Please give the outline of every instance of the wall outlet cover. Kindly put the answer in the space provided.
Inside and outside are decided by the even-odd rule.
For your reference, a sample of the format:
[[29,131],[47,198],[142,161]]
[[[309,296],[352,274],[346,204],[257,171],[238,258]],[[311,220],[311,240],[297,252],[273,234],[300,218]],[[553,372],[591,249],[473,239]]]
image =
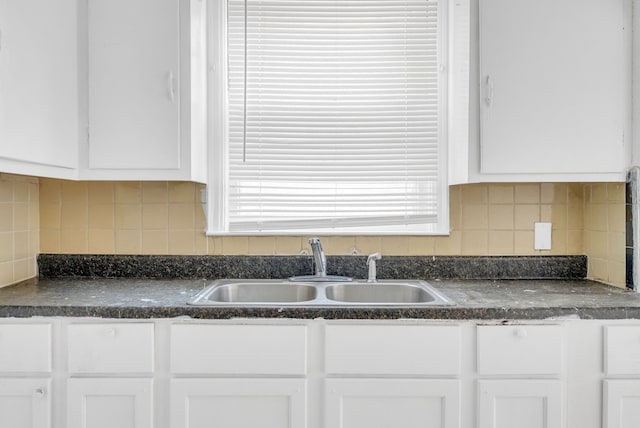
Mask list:
[[551,248],[552,222],[536,222],[534,225],[534,250],[550,250]]

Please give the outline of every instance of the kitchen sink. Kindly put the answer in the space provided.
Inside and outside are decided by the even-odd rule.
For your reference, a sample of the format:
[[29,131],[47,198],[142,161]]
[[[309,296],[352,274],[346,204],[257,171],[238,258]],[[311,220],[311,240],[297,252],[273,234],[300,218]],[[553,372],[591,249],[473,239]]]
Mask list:
[[219,303],[280,303],[303,302],[309,301],[315,299],[317,295],[317,290],[313,285],[309,285],[287,281],[257,280],[224,280],[217,281],[196,295],[189,303],[195,305],[209,305]]
[[215,281],[193,297],[187,304],[198,306],[388,306],[425,306],[452,305],[453,303],[426,282],[417,280],[382,280],[372,283],[365,280],[355,280],[351,282],[297,282],[286,280],[248,279],[226,279]]
[[403,303],[407,304],[426,303],[442,303],[443,298],[425,283],[417,281],[410,282],[393,282],[379,281],[381,282],[370,283],[366,282],[362,283],[357,282],[349,284],[336,284],[329,286],[325,289],[326,297],[330,300],[344,302],[359,303],[382,304],[392,304]]

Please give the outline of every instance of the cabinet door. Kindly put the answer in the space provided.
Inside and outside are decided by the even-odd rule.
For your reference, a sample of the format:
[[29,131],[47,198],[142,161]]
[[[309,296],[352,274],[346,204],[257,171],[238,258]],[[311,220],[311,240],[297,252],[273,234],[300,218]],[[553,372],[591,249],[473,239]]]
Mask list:
[[89,169],[177,169],[181,166],[180,147],[180,19],[179,0],[88,0],[89,99]]
[[326,407],[325,427],[358,428],[384,428],[388,427],[409,428],[460,428],[460,401],[459,382],[455,380],[378,379],[328,379],[326,383],[325,401]]
[[628,112],[629,79],[625,68],[628,64],[625,38],[623,0],[480,0],[481,134],[481,173],[543,174],[548,173],[616,173],[621,175],[625,168],[624,134]]
[[67,428],[152,428],[153,411],[152,404],[153,389],[151,379],[136,379],[128,378],[110,379],[85,378],[81,379],[70,379],[67,384]]
[[51,416],[50,379],[0,379],[0,426],[14,428],[51,428]]
[[306,382],[301,379],[176,379],[171,381],[171,428],[256,428],[302,428],[306,426]]
[[559,428],[563,426],[562,403],[562,389],[560,381],[548,380],[481,380],[479,384],[478,401],[479,399],[478,428]]
[[608,380],[604,382],[604,410],[605,428],[636,428],[640,426],[640,380]]
[[79,135],[77,35],[77,0],[20,0],[0,0],[0,168],[5,171],[26,174],[38,175],[45,166],[54,166],[73,171],[77,166],[78,140]]

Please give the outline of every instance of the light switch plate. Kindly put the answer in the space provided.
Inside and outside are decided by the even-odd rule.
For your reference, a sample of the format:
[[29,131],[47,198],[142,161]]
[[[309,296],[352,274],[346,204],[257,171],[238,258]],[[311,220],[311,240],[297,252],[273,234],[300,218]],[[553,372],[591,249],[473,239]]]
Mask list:
[[551,248],[552,222],[536,222],[534,225],[534,250],[550,250]]

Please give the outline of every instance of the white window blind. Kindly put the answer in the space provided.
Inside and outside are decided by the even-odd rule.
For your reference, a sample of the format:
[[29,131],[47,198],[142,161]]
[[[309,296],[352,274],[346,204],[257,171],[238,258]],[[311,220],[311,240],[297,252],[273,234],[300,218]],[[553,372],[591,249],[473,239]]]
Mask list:
[[226,228],[230,232],[420,233],[441,232],[443,207],[446,191],[443,151],[446,127],[446,75],[442,35],[443,11],[442,0],[227,0],[228,122],[226,197]]

